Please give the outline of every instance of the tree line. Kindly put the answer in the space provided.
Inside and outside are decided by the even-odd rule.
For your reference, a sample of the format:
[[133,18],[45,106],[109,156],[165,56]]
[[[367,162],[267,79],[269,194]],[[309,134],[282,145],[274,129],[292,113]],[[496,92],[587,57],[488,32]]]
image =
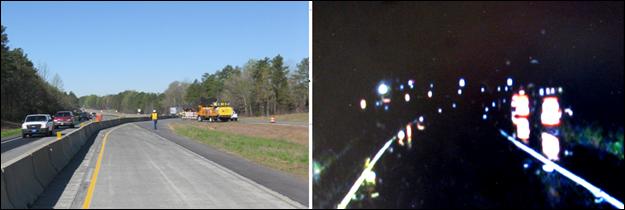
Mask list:
[[42,113],[53,114],[58,111],[65,110],[73,110],[79,107],[78,99],[72,91],[66,92],[62,89],[62,81],[58,75],[55,75],[51,83],[47,81],[43,76],[47,74],[47,68],[43,67],[36,68],[26,54],[21,48],[10,49],[8,45],[8,36],[5,32],[5,28],[2,24],[1,29],[1,80],[0,84],[1,92],[1,119],[4,121],[21,122],[27,114]]
[[162,113],[167,113],[169,107],[196,110],[198,105],[209,105],[215,102],[227,102],[241,114],[251,116],[266,115],[308,111],[308,94],[309,82],[308,69],[309,63],[307,58],[301,59],[292,73],[289,67],[284,65],[282,56],[278,55],[273,58],[250,59],[243,67],[228,65],[214,73],[204,73],[200,80],[195,79],[192,83],[176,81],[172,82],[163,93],[149,93],[133,91],[126,91],[113,95],[100,96],[92,95],[80,97],[79,102],[82,107],[98,109],[111,109],[127,113],[136,113],[140,108],[146,113],[154,109]]
[[201,81],[196,80],[188,86],[185,96],[186,105],[194,106],[200,104],[208,104],[212,102],[228,102],[240,113],[252,116],[279,114],[295,112],[308,112],[308,94],[309,82],[308,69],[309,63],[307,58],[302,59],[296,66],[295,70],[291,73],[288,66],[284,65],[282,56],[278,55],[271,59],[266,57],[262,59],[250,59],[243,67],[227,65],[221,70],[217,71],[213,74],[205,73],[202,77]]

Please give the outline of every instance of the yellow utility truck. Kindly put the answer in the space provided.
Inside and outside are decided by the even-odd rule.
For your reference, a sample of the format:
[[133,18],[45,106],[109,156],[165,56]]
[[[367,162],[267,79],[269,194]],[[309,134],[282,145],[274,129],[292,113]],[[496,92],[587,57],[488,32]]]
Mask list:
[[216,121],[230,121],[234,112],[233,108],[231,107],[230,107],[229,103],[218,103],[216,102],[209,106],[205,106],[199,105],[198,108],[197,116],[197,120],[201,122],[202,121],[207,120],[211,122]]

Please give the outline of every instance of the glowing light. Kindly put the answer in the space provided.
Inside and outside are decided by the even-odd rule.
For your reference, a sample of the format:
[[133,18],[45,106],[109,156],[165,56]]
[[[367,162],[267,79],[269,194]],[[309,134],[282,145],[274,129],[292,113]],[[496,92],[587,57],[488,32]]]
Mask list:
[[505,92],[508,92],[509,89],[508,86],[505,86],[504,89]]
[[500,92],[501,90],[500,86],[497,86],[497,92]]
[[422,131],[423,130],[425,129],[425,126],[420,123],[417,124],[417,129]]
[[384,98],[383,101],[383,103],[388,104],[392,101],[391,100],[390,98]]
[[507,78],[507,82],[506,80],[507,86],[512,86],[513,85],[513,81],[512,78]]
[[435,87],[434,86],[433,82],[432,84],[431,82],[429,86],[431,87],[429,88],[431,88]]
[[466,84],[465,80],[462,78],[460,78],[459,82],[459,86],[462,87],[464,87]]
[[557,137],[545,132],[541,133],[541,138],[543,154],[550,160],[559,160],[558,156],[560,151],[560,147],[559,140]]
[[568,108],[567,107],[564,111],[566,114],[567,112],[567,116],[568,114],[571,118],[573,116],[573,112],[572,109]]
[[376,104],[375,102],[376,107],[382,106],[381,105],[380,101],[376,101]]
[[423,123],[424,121],[424,117],[422,116],[420,116],[418,120],[419,120],[419,122]]
[[523,90],[519,90],[519,94],[521,95],[525,95],[525,91]]
[[562,113],[560,109],[559,104],[557,97],[546,97],[543,99],[541,117],[541,123],[546,126],[556,126],[560,124],[560,120]]
[[442,108],[438,108],[438,110],[437,110],[440,115],[442,112]]
[[561,93],[563,92],[563,88],[562,87],[558,87],[558,93],[562,94]]
[[496,104],[494,100],[491,104],[491,105],[494,109],[496,106]]
[[364,110],[366,109],[367,104],[365,99],[361,99],[360,104],[361,109]]
[[485,92],[485,88],[483,87],[481,87],[480,90],[481,93],[484,93]]
[[545,172],[549,173],[553,172],[554,169],[551,165],[545,164],[542,166],[542,168]]
[[407,92],[404,96],[405,101],[408,102],[410,101],[410,96]]
[[544,96],[545,92],[543,88],[540,88],[539,90],[539,94],[540,96]]
[[520,118],[516,119],[516,133],[518,138],[523,140],[525,142],[523,143],[528,143],[527,140],[529,139],[530,135],[530,129],[529,120],[526,118]]
[[452,103],[452,108],[456,109],[455,108],[457,107],[456,103]]
[[409,80],[408,83],[408,87],[409,85],[410,89],[413,89],[414,87],[414,80]]
[[345,209],[349,203],[351,199],[365,180],[365,178],[371,176],[370,174],[367,174],[372,171],[372,169],[385,151],[390,147],[395,138],[392,138],[385,143],[382,148],[378,151],[374,157],[369,163],[368,159],[365,168],[359,177],[352,186],[348,192],[345,196],[337,206],[338,209]]
[[402,84],[400,84],[399,88],[400,90],[404,90],[404,85]]
[[385,111],[388,111],[389,110],[389,106],[387,105],[385,105],[384,108]]
[[384,95],[388,93],[389,87],[385,84],[383,83],[379,85],[377,91],[378,89],[378,93],[381,95]]
[[462,95],[462,89],[458,89],[457,93],[458,91],[458,95]]
[[525,117],[529,116],[530,112],[529,105],[529,99],[527,95],[524,95],[514,94],[512,98],[511,105],[512,109],[513,107],[512,115],[513,119],[516,116]]
[[486,112],[490,111],[489,110],[488,106],[487,108],[486,106],[484,110],[486,111],[484,112]]
[[375,198],[379,197],[379,193],[377,192],[371,194],[371,198]]
[[405,136],[405,132],[402,130],[400,130],[397,135],[398,141],[398,143],[402,146],[404,145],[404,141],[403,143]]
[[486,120],[487,119],[487,115],[485,114],[483,114],[482,117],[483,120]]
[[433,92],[430,90],[427,92],[428,98],[432,98]]
[[523,166],[524,170],[525,169],[529,168],[529,164],[528,163],[524,163]]
[[406,125],[406,136],[408,144],[410,145],[412,140],[412,127],[410,123]]
[[368,171],[367,175],[365,179],[365,183],[369,185],[375,185],[376,181],[376,173],[373,171]]

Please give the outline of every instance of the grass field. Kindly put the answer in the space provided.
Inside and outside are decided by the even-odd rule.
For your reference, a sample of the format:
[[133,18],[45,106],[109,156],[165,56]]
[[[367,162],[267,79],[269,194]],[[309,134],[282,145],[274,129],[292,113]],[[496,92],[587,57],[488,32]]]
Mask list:
[[[297,122],[300,122],[307,123],[309,119],[309,114],[307,113],[294,113],[296,114],[292,114],[276,115],[274,116],[277,121]],[[269,121],[271,117],[267,117],[263,116],[264,117],[241,117],[243,120],[243,118],[247,119],[265,121]]]
[[290,140],[260,137],[247,135],[237,134],[217,130],[194,123],[172,123],[171,128],[176,134],[193,139],[223,151],[240,156],[259,164],[295,175],[303,179],[308,179],[308,144],[297,143]]
[[1,138],[3,138],[13,136],[19,136],[21,134],[21,130],[20,128],[16,128],[14,129],[4,129],[0,131],[1,133]]

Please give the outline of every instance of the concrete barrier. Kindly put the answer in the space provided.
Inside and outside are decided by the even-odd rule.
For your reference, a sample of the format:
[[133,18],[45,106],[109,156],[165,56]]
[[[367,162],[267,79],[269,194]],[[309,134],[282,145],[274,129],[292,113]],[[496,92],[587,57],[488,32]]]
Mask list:
[[63,136],[60,140],[54,141],[29,154],[24,154],[19,160],[12,160],[2,165],[2,209],[19,208],[28,208],[35,202],[37,198],[52,181],[57,174],[69,163],[74,156],[86,143],[88,139],[101,130],[109,128],[121,124],[130,122],[147,121],[150,117],[139,117],[135,118],[123,118],[91,123]]
[[4,209],[10,209],[14,208],[14,207],[8,197],[8,194],[6,188],[6,184],[4,176],[4,172],[3,170],[0,176],[1,182],[1,208]]
[[63,140],[69,142],[71,146],[71,151],[72,157],[80,150],[83,144],[81,144],[81,141],[84,141],[84,130],[76,130],[72,135],[68,136],[68,138]]
[[2,169],[5,173],[6,189],[9,196],[8,197],[15,208],[27,208],[31,206],[44,189],[36,178],[35,175],[32,155],[27,155]]
[[49,145],[50,149],[50,160],[53,167],[58,171],[60,171],[69,163],[70,157],[64,150],[64,146],[62,145],[66,142],[56,141]]
[[11,160],[2,165],[2,209],[21,208],[27,208],[31,206],[42,192],[52,181],[61,170],[65,167],[87,142],[88,139],[101,130],[125,123],[151,120],[147,117],[137,117],[135,118],[124,118],[90,123],[64,136],[59,140],[51,142],[34,151],[29,154],[24,154],[18,159]]
[[44,189],[49,185],[56,175],[58,171],[52,165],[50,158],[50,147],[46,146],[45,148],[37,151],[32,154],[35,177],[37,178]]

